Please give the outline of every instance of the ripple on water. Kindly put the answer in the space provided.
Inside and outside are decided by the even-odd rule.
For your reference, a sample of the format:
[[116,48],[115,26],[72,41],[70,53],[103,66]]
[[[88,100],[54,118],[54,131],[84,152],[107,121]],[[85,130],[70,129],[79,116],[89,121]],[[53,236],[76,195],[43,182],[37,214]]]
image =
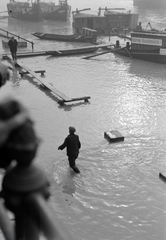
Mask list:
[[[161,65],[108,54],[89,61],[82,60],[82,56],[59,58],[42,57],[20,60],[24,64],[35,70],[42,69],[46,70],[44,81],[51,83],[59,90],[70,97],[91,96],[89,104],[70,104],[66,107],[59,107],[54,98],[47,92],[43,90],[29,78],[21,78],[16,72],[12,81],[3,88],[4,92],[12,91],[25,101],[32,113],[37,123],[36,127],[43,141],[36,160],[52,176],[52,194],[51,203],[58,216],[67,224],[77,240],[112,239],[126,239],[153,240],[165,238],[166,224],[165,204],[166,196],[165,184],[159,180],[158,173],[166,168],[166,123],[166,92],[165,69]],[[60,153],[57,149],[67,134],[69,125],[75,125],[82,143],[82,148],[77,162],[82,174],[75,174],[68,166],[67,158],[64,151]],[[125,137],[125,141],[110,145],[104,138],[104,131],[118,129]],[[49,47],[55,49],[64,48],[64,44],[51,42]],[[36,40],[37,49],[45,49],[48,43],[42,43]],[[46,30],[48,26],[45,22],[39,29]],[[27,32],[35,28],[36,23],[34,27],[27,26]],[[25,28],[24,23],[17,28]],[[50,25],[49,29],[53,29],[54,25]],[[59,30],[61,25],[57,22]]]

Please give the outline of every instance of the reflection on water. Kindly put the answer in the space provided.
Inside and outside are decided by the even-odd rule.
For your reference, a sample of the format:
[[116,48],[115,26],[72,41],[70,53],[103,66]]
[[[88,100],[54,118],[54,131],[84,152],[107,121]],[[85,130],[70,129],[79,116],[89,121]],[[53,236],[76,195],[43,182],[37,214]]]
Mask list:
[[[46,69],[44,81],[50,82],[58,89],[70,97],[77,97],[87,95],[92,96],[88,104],[72,104],[62,108],[43,90],[31,83],[30,77],[18,78],[19,84],[18,88],[14,85],[8,85],[4,88],[17,93],[22,100],[28,105],[34,118],[37,123],[36,128],[43,140],[43,144],[39,150],[37,162],[53,176],[52,189],[54,201],[53,205],[58,215],[68,226],[76,239],[110,239],[110,232],[113,239],[156,239],[165,233],[165,211],[166,187],[158,178],[158,173],[166,167],[165,159],[166,153],[165,149],[166,131],[166,116],[165,67],[161,65],[123,58],[111,54],[100,57],[102,61],[90,61],[84,60],[77,56],[71,57],[48,59],[44,57],[19,60],[33,69]],[[57,148],[67,135],[69,125],[75,125],[82,144],[82,148],[77,163],[82,174],[76,175],[69,168],[65,151],[59,152]],[[109,144],[104,138],[104,131],[118,129],[125,137],[125,141],[113,144]]]
[[49,21],[45,20],[41,22],[33,22],[33,25],[31,22],[16,20],[18,19],[8,18],[8,25],[9,31],[13,31],[19,33],[29,36],[30,33],[35,32],[49,32],[51,33],[55,31],[55,33],[69,34],[71,31],[71,26],[72,22],[71,19],[67,22],[63,22],[57,21],[55,25],[55,21]]
[[[165,79],[166,75],[165,65],[150,63],[129,58],[125,58],[111,54],[106,54],[94,58],[89,61],[82,59],[83,55],[79,56],[59,58],[53,58],[39,57],[23,59],[19,61],[35,70],[46,69],[44,81],[50,83],[67,96],[74,97],[91,96],[89,103],[80,102],[68,104],[64,106],[58,105],[56,96],[45,90],[29,76],[20,77],[19,73],[14,71],[13,79],[4,86],[2,91],[15,93],[28,107],[36,124],[36,131],[42,139],[42,143],[37,155],[36,161],[52,178],[52,196],[51,203],[60,219],[62,219],[73,235],[73,239],[81,240],[108,239],[125,239],[154,240],[159,239],[164,240],[166,236],[166,185],[158,179],[158,173],[166,170],[166,83]],[[76,45],[36,40],[30,33],[37,30],[44,31],[61,30],[61,24],[45,23],[34,25],[10,22],[7,26],[12,31],[17,31],[35,42],[35,49],[62,49],[66,47],[72,47]],[[77,163],[81,173],[76,175],[68,166],[68,161],[65,151],[58,151],[58,146],[68,134],[69,125],[74,125],[80,138],[82,146]],[[118,130],[125,138],[124,142],[110,144],[104,137],[104,132],[110,130]],[[165,14],[161,15],[151,11],[152,15],[159,19],[157,25],[163,26],[161,19],[165,19]],[[140,16],[145,23],[149,16],[143,10]],[[67,24],[64,29],[69,29]],[[104,1],[104,5],[109,4]]]
[[[88,61],[75,57],[56,58],[46,59],[44,57],[20,60],[34,70],[34,66],[39,69],[46,68],[45,81],[50,82],[66,95],[73,97],[87,95],[91,96],[89,104],[79,104],[61,107],[41,91],[24,78],[20,82],[20,87],[24,93],[20,93],[20,97],[25,99],[38,123],[37,128],[43,140],[37,161],[52,173],[54,177],[53,188],[55,203],[55,209],[66,224],[71,227],[71,231],[77,239],[103,239],[110,239],[110,232],[113,239],[126,239],[130,238],[145,239],[155,239],[165,234],[165,201],[166,195],[165,186],[158,178],[158,173],[166,167],[165,160],[166,153],[165,148],[166,131],[165,124],[166,120],[165,105],[166,101],[165,82],[165,69],[163,65],[123,58],[111,54],[100,56],[101,61],[92,60]],[[81,175],[74,175],[69,168],[65,151],[58,152],[57,148],[68,133],[68,125],[75,125],[82,144],[82,148],[77,162]],[[110,145],[104,138],[104,131],[118,129],[125,137],[125,141]],[[34,96],[31,100],[28,95]],[[63,211],[64,203],[66,207]],[[79,236],[76,235],[79,230]]]

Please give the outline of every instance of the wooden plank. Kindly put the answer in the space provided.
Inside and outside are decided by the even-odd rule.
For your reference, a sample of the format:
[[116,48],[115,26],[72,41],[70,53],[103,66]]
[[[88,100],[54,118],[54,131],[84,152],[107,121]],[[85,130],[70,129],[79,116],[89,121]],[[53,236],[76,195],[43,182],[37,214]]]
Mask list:
[[50,84],[49,83],[45,83],[41,77],[37,75],[34,71],[30,69],[26,66],[23,65],[17,61],[17,64],[22,68],[28,72],[34,77],[43,85],[49,89],[59,97],[64,100],[66,101],[70,101],[72,99],[68,97],[62,93]]
[[[70,98],[65,95],[58,90],[50,83],[45,83],[42,78],[37,75],[34,71],[30,69],[26,66],[23,65],[17,61],[15,64],[16,67],[19,67],[23,69],[28,73],[30,74],[40,82],[42,86],[48,89],[58,96],[61,99],[57,102],[62,105],[64,104],[64,103],[83,100],[87,103],[90,98],[90,96],[86,96],[77,98]],[[5,56],[7,57],[6,60],[7,60],[13,64],[12,60],[11,59],[8,55]],[[36,72],[40,72],[41,71],[36,71]]]
[[[30,69],[26,66],[25,66],[20,63],[16,62],[15,65],[17,67],[19,67],[25,70],[26,72],[26,73],[30,74],[40,82],[42,86],[48,89],[57,95],[60,99],[58,102],[59,104],[63,105],[64,103],[83,100],[87,103],[90,98],[90,96],[86,96],[77,98],[70,98],[65,95],[58,90],[54,87],[53,86],[51,83],[45,83],[41,77],[37,76],[37,75],[34,71]],[[6,60],[7,60],[13,64],[13,63],[11,59],[7,54],[6,56]],[[35,71],[38,72],[42,72],[40,71]]]
[[[45,70],[38,70],[33,72],[37,73],[41,73],[43,76],[45,72]],[[24,71],[19,72],[20,75],[30,74],[28,73],[30,72],[26,71],[22,72]]]
[[[110,45],[105,48],[109,50],[107,51],[106,51],[96,54],[84,57],[82,58],[85,59],[90,59],[90,58],[105,54],[109,53],[113,53],[117,51],[117,52],[122,49],[125,49],[126,47],[117,48],[116,50],[116,48],[114,49],[109,48],[109,46],[112,46]],[[113,46],[115,46],[114,44]]]
[[[78,101],[82,100],[87,101],[90,99],[90,96],[83,96],[85,97],[72,98],[70,99],[73,101]],[[66,102],[68,102],[67,100]]]
[[86,96],[84,97],[72,98],[69,100],[59,100],[58,103],[62,105],[65,103],[73,102],[78,101],[84,100],[85,102],[89,102],[88,101],[90,98],[90,96]]
[[104,51],[106,52],[99,53],[92,55],[84,57],[82,58],[85,59],[89,59],[93,57],[94,57],[108,53],[109,53],[113,52],[109,50],[110,51]]

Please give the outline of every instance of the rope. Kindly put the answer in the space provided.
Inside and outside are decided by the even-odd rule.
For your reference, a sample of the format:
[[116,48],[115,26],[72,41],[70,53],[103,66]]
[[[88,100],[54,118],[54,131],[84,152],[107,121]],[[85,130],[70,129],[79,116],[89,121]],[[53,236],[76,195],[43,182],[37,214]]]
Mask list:
[[132,56],[128,50],[129,49],[125,48],[130,57],[132,57]]

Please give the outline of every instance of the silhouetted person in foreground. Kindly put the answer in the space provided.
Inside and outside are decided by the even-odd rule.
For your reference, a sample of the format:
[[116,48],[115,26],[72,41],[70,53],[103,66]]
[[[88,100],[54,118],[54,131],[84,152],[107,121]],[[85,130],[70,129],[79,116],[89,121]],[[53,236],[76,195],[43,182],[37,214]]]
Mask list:
[[[69,240],[73,239],[68,231],[67,232],[52,210],[46,202],[50,195],[49,188],[49,182],[43,171],[33,163],[38,146],[39,140],[35,132],[32,121],[27,109],[16,99],[11,96],[10,96],[0,98],[0,167],[3,171],[3,178],[1,182],[0,201],[0,228],[6,240],[29,239],[39,239],[40,232],[45,235],[46,239],[51,240],[51,239],[58,240]],[[7,66],[0,61],[0,87],[4,85],[10,76],[9,70],[13,67]],[[14,224],[9,217],[8,210],[9,210],[15,215]]]
[[76,130],[74,127],[69,127],[69,134],[65,139],[63,144],[58,147],[58,150],[64,150],[62,149],[67,148],[66,151],[67,149],[67,153],[69,164],[69,165],[76,173],[80,173],[79,169],[77,167],[75,162],[78,157],[79,153],[79,149],[81,148],[81,144],[79,138],[79,136],[75,134]]
[[8,45],[9,46],[13,61],[16,61],[17,59],[17,48],[18,44],[17,40],[13,37],[9,40]]
[[[26,122],[27,118],[27,112],[24,107],[22,107],[20,112],[19,112],[13,116],[11,118],[4,121],[1,120],[1,116],[0,119],[0,148],[8,138],[11,132],[12,131],[21,126]],[[1,61],[0,64],[0,89],[4,84],[5,86],[6,81],[8,81],[10,77],[10,70],[13,70],[12,66],[9,64],[3,64]],[[9,101],[10,102],[12,98],[10,95],[9,97],[5,97],[7,98],[0,101],[0,102],[5,101],[7,106]]]
[[10,78],[10,70],[13,70],[13,68],[11,64],[3,64],[0,60],[0,89],[4,84],[5,86],[5,84]]

